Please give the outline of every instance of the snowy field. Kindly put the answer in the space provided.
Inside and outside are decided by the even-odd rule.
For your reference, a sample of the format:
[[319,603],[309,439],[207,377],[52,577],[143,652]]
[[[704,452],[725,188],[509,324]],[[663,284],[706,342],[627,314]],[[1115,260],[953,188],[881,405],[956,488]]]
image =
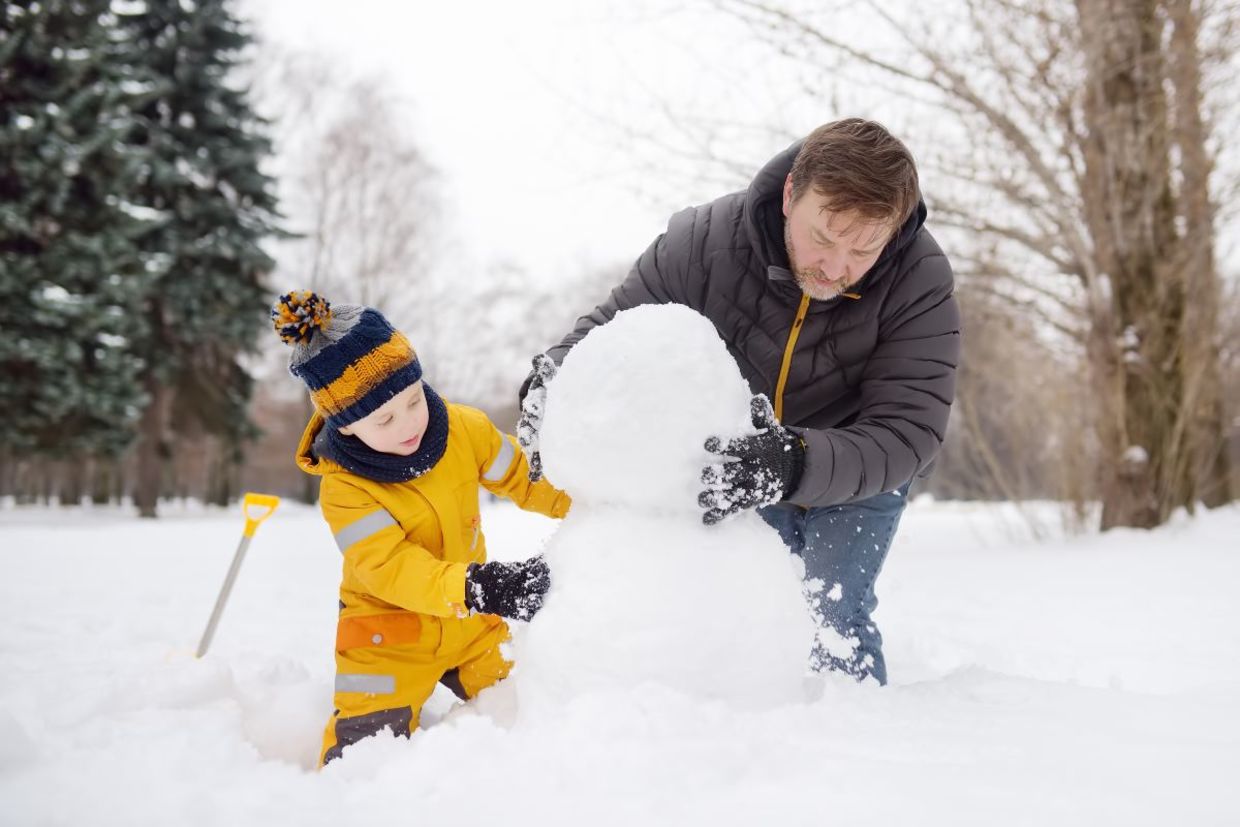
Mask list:
[[[525,724],[499,687],[466,707],[437,694],[423,718],[430,725],[410,741],[385,736],[358,744],[322,773],[311,769],[329,708],[339,556],[316,509],[285,503],[256,537],[210,653],[199,661],[192,654],[241,530],[240,513],[169,506],[160,521],[143,522],[117,510],[0,509],[0,821],[4,825],[473,824],[1239,824],[1240,803],[1240,509],[1233,508],[1158,530],[1034,541],[1007,508],[921,501],[911,505],[878,588],[891,685],[883,690],[831,679],[800,702],[743,709],[686,697],[655,685],[578,697],[552,718]],[[483,514],[493,557],[514,558],[534,552],[556,529],[552,521],[493,504]]]

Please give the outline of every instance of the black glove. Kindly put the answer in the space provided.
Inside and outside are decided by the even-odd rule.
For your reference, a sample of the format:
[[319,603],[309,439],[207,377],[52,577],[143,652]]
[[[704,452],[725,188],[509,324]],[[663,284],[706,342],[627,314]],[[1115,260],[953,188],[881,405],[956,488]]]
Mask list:
[[739,511],[783,500],[797,488],[804,468],[805,447],[801,437],[777,423],[769,398],[760,394],[751,399],[751,416],[754,427],[759,429],[758,434],[732,439],[725,444],[715,435],[705,441],[706,451],[723,456],[727,461],[709,465],[702,471],[701,480],[707,488],[699,495],[698,503],[704,509],[703,522],[710,526]]
[[527,457],[529,468],[528,476],[531,481],[538,481],[542,477],[541,461],[539,450],[539,432],[541,428],[545,408],[546,386],[555,375],[558,367],[548,354],[539,354],[533,358],[533,369],[523,384],[519,393],[521,404],[521,411],[516,430],[518,442]]
[[539,610],[550,585],[549,567],[540,555],[523,561],[513,562],[492,561],[482,564],[470,564],[467,573],[465,595],[467,608],[474,613],[492,614],[515,620],[530,620]]

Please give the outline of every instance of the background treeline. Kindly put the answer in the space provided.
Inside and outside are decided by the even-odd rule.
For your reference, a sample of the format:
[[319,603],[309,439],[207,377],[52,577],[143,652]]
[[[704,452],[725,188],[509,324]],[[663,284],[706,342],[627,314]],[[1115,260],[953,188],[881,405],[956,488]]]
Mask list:
[[[222,447],[213,461],[221,470],[240,460],[246,440],[257,434],[248,414],[253,380],[238,358],[253,349],[268,301],[263,278],[274,264],[259,244],[276,233],[274,183],[259,167],[272,149],[245,91],[233,86],[232,69],[248,39],[221,1],[111,4],[102,0],[6,4],[0,12],[0,366],[0,458],[4,488],[26,497],[36,488],[91,488],[103,499],[108,488],[129,491],[143,514],[152,515],[164,487],[162,471],[184,435],[210,435]],[[48,462],[76,470],[53,476],[41,467]]]
[[[284,353],[267,331],[266,307],[279,290],[308,286],[338,300],[375,304],[411,333],[434,382],[447,397],[486,408],[499,423],[515,422],[516,392],[532,354],[548,346],[625,273],[627,261],[548,285],[513,263],[462,274],[442,226],[442,183],[420,150],[406,108],[379,80],[352,77],[318,57],[255,47],[227,2],[9,3],[0,15],[0,417],[0,495],[21,502],[133,502],[151,516],[161,496],[227,502],[249,488],[314,500],[314,482],[292,467],[291,456],[309,411],[303,393],[283,372]],[[847,7],[899,43],[899,58],[836,38],[830,9],[819,3],[716,2],[712,13],[739,19],[800,84],[798,99],[821,121],[865,112],[837,99],[832,80],[863,78],[901,113],[883,118],[919,156],[932,224],[956,263],[966,328],[965,355],[950,437],[927,490],[941,497],[1064,501],[1079,524],[1156,526],[1178,508],[1232,502],[1240,453],[1240,307],[1218,228],[1233,225],[1237,177],[1228,137],[1235,126],[1236,11],[1228,5],[1181,0],[992,2],[952,3],[930,21],[883,3]],[[690,193],[743,188],[755,168],[798,133],[669,105],[667,129],[620,136],[670,212]]]

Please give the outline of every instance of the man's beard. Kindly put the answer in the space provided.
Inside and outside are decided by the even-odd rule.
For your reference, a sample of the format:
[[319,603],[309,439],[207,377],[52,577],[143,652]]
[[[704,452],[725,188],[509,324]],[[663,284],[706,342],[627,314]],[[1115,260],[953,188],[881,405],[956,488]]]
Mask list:
[[847,286],[843,280],[829,284],[824,284],[816,280],[821,274],[817,269],[799,268],[795,258],[789,225],[785,220],[784,238],[790,269],[798,286],[804,294],[815,300],[826,300],[834,298],[846,290]]

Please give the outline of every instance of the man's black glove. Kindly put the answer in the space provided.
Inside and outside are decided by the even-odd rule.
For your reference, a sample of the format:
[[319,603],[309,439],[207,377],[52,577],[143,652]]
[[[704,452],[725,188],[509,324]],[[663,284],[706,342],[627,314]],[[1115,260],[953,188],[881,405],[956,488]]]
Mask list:
[[746,509],[781,501],[793,492],[799,483],[804,467],[805,448],[801,437],[777,423],[769,398],[760,394],[751,399],[751,417],[758,434],[732,439],[725,444],[715,435],[705,441],[706,451],[721,455],[726,461],[709,465],[702,472],[701,481],[707,488],[698,496],[699,505],[704,508],[703,523],[713,525],[725,517]]
[[557,370],[555,362],[546,354],[540,354],[533,359],[533,368],[523,384],[519,393],[521,404],[521,411],[516,430],[518,442],[527,457],[529,468],[528,476],[531,481],[538,481],[542,475],[541,460],[539,450],[539,435],[545,410],[546,386],[554,376]]
[[513,562],[492,561],[482,564],[471,564],[468,569],[465,588],[466,606],[471,612],[497,615],[514,620],[530,620],[539,610],[550,585],[549,567],[540,555],[523,561]]

